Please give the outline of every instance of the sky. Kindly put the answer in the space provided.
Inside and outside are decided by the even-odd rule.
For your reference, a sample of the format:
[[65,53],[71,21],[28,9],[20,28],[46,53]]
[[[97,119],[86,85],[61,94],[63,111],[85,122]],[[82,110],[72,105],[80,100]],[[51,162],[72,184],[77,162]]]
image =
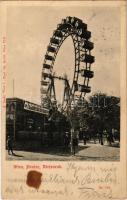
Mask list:
[[[40,104],[41,101],[40,96],[40,85],[42,68],[46,49],[52,36],[53,32],[62,19],[68,16],[74,16],[81,19],[88,25],[88,29],[92,34],[91,40],[94,44],[95,47],[91,54],[95,56],[95,63],[91,65],[95,75],[93,79],[90,80],[90,85],[93,91],[88,96],[95,92],[101,91],[110,95],[120,96],[120,8],[116,6],[112,7],[94,6],[68,6],[66,2],[66,6],[29,6],[8,6],[7,13],[7,59],[8,63],[7,70],[7,97],[17,97],[36,103]],[[55,65],[53,70],[60,75],[66,73],[68,76],[71,83],[74,71],[74,52],[72,40],[68,37],[63,44],[56,59]],[[62,83],[58,82],[56,88],[57,98],[61,99],[63,94]],[[14,90],[13,87],[13,79],[14,81]]]

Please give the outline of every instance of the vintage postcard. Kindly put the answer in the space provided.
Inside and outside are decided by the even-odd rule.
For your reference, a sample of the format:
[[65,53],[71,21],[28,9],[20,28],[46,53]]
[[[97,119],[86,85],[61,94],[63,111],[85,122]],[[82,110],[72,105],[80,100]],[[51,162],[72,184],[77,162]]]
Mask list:
[[2,152],[2,199],[34,199],[55,200],[59,199],[64,200],[82,200],[93,199],[106,200],[110,199],[123,200],[127,198],[127,91],[126,82],[127,78],[126,63],[126,1],[0,1],[0,20],[1,48],[0,52],[1,60],[1,84],[2,90],[1,94],[2,126],[1,136]]

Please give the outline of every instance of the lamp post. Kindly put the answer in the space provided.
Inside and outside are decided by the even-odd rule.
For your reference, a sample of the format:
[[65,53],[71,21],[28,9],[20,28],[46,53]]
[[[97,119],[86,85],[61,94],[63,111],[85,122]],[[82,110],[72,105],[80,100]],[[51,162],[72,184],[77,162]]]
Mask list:
[[75,105],[73,100],[71,103],[71,109],[69,114],[70,116],[71,129],[71,154],[73,151],[73,144],[72,143],[73,143],[74,129],[74,111]]

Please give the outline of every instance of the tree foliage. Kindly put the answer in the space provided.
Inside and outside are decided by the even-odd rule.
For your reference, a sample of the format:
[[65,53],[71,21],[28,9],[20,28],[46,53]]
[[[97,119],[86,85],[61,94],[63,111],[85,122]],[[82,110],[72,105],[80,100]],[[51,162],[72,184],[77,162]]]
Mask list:
[[115,129],[119,134],[120,130],[120,98],[118,97],[113,96],[109,96],[103,93],[95,93],[94,95],[90,96],[88,102],[84,101],[83,103],[82,101],[82,106],[80,105],[81,103],[77,103],[76,107],[75,108],[75,120],[79,127],[84,130],[88,134],[94,136],[98,134],[99,134],[101,138],[105,129],[108,135],[110,135],[112,134],[112,129]]

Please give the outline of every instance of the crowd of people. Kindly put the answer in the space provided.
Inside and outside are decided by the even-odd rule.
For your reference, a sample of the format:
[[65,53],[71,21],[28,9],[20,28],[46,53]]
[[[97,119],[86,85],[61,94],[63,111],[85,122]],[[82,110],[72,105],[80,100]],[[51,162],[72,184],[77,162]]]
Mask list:
[[85,146],[88,143],[93,142],[95,144],[99,143],[98,144],[102,145],[106,144],[112,146],[112,145],[116,140],[119,144],[119,138],[116,139],[112,134],[108,134],[106,131],[104,134],[98,134],[91,136],[88,137],[88,135],[83,133],[81,138],[79,138],[79,135],[80,131],[76,130],[71,130],[71,133],[67,132],[65,133],[64,142],[65,150],[67,151],[71,146],[71,152],[72,152],[74,156],[76,152],[76,147],[78,150],[79,140],[80,142],[82,141]]

